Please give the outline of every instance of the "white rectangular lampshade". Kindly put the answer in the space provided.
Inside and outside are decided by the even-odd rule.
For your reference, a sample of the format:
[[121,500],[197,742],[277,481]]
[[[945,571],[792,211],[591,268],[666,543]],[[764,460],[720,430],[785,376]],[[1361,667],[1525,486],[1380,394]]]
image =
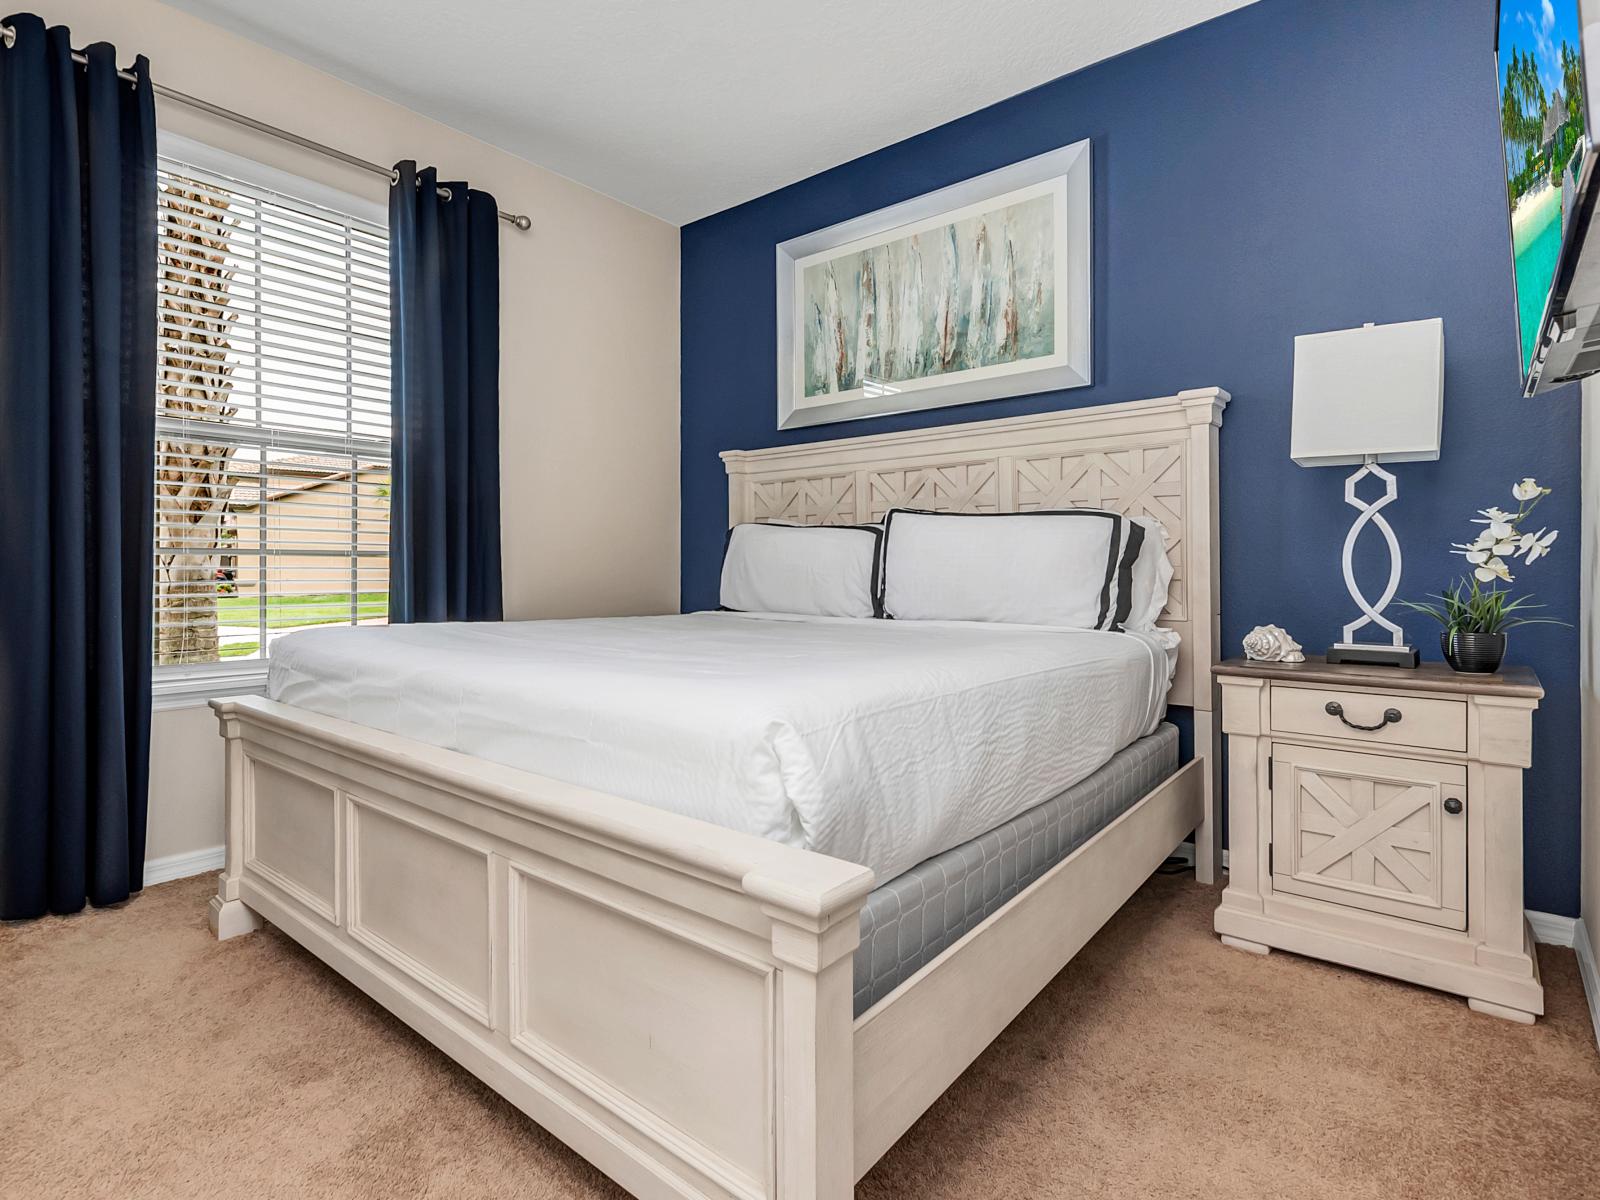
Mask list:
[[1387,462],[1435,460],[1439,455],[1443,392],[1443,322],[1437,318],[1303,335],[1295,338],[1291,457],[1300,466],[1330,466],[1362,463],[1368,457]]

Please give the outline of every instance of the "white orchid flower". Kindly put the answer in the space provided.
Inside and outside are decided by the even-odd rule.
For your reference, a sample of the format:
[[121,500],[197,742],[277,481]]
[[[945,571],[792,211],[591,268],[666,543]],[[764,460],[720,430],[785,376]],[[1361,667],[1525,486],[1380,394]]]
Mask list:
[[1541,529],[1537,534],[1523,534],[1519,543],[1519,549],[1525,553],[1525,562],[1532,563],[1542,556],[1550,552],[1550,547],[1556,539],[1558,534],[1558,530],[1550,530],[1547,535],[1545,530]]
[[1475,604],[1479,596],[1477,584],[1514,583],[1511,566],[1519,561],[1531,563],[1548,554],[1557,538],[1557,531],[1540,528],[1537,533],[1525,533],[1518,527],[1540,498],[1551,493],[1551,489],[1540,485],[1535,477],[1528,476],[1513,485],[1512,494],[1520,506],[1513,512],[1494,505],[1480,510],[1470,523],[1481,527],[1467,542],[1451,543],[1451,553],[1465,558],[1471,569],[1474,581],[1472,595]]
[[1513,524],[1517,514],[1508,513],[1495,506],[1487,509],[1479,510],[1481,518],[1474,518],[1473,523],[1488,525],[1487,532],[1492,535],[1496,542],[1505,540],[1513,536],[1515,532]]
[[1488,582],[1497,579],[1508,583],[1514,581],[1506,564],[1501,558],[1495,557],[1476,567],[1474,571],[1475,577],[1481,582]]

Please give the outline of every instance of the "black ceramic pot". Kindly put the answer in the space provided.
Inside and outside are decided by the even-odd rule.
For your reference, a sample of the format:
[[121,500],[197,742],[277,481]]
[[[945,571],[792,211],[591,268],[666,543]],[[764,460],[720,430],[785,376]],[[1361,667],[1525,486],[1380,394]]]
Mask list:
[[1456,631],[1444,630],[1441,634],[1441,646],[1445,659],[1453,669],[1460,672],[1493,673],[1498,670],[1506,650],[1506,634]]

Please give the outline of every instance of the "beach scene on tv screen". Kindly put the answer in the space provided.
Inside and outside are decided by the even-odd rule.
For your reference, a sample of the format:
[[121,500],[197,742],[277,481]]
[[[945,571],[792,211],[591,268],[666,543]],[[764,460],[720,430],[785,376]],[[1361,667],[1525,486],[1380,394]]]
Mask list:
[[1559,260],[1563,209],[1572,203],[1585,149],[1578,0],[1501,0],[1498,46],[1501,122],[1507,174],[1523,372],[1530,366],[1543,311]]

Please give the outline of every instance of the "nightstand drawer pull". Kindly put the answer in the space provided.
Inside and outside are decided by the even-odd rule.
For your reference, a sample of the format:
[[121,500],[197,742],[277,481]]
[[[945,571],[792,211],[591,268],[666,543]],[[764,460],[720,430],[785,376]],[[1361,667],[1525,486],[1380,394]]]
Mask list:
[[1459,815],[1463,810],[1463,803],[1459,798],[1453,797],[1448,797],[1443,802],[1443,807],[1445,812],[1451,815]]
[[1375,724],[1366,725],[1353,722],[1345,717],[1342,705],[1336,701],[1329,701],[1325,706],[1325,710],[1328,714],[1338,717],[1343,724],[1352,729],[1368,732],[1379,730],[1390,724],[1398,724],[1402,719],[1402,713],[1397,708],[1389,708],[1384,711],[1382,720]]

